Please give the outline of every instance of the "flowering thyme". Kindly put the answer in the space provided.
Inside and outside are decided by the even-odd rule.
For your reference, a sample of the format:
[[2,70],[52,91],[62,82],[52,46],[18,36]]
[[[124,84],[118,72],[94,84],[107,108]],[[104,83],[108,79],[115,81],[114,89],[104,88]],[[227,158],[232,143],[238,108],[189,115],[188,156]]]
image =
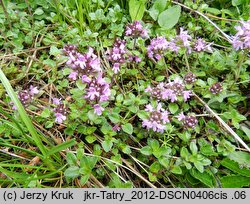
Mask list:
[[119,72],[120,68],[120,66],[126,62],[126,55],[127,51],[126,48],[126,44],[125,40],[122,40],[117,38],[114,43],[112,48],[107,51],[108,59],[111,63],[113,67],[112,68],[112,69],[116,75]]
[[70,79],[75,80],[82,77],[83,76],[95,75],[97,73],[101,71],[100,64],[100,62],[97,56],[97,55],[94,54],[94,52],[93,48],[89,47],[88,52],[84,54],[82,54],[76,51],[76,46],[71,45],[67,45],[63,50],[64,52],[69,58],[66,64],[72,69],[72,71],[69,76]]
[[55,122],[59,123],[59,124],[66,120],[67,110],[67,109],[61,101],[61,99],[55,98],[53,98],[53,104],[57,106],[53,109],[55,118]]
[[178,100],[177,98],[178,96],[182,96],[185,102],[186,101],[191,97],[191,91],[185,89],[183,82],[180,79],[176,78],[173,82],[165,83],[160,83],[155,87],[151,88],[150,86],[144,90],[146,91],[144,92],[149,92],[151,96],[152,97],[157,99],[158,100],[169,100],[172,102],[174,102]]
[[211,93],[215,95],[219,93],[223,90],[223,88],[221,84],[222,83],[216,82],[218,83],[214,83],[209,89]]
[[191,84],[195,82],[196,81],[196,77],[192,72],[188,72],[184,77],[184,82],[187,84]]
[[135,21],[132,23],[127,25],[126,28],[125,35],[127,36],[131,36],[136,38],[137,37],[147,38],[148,36],[147,30],[145,29],[143,29],[143,27],[141,23],[139,22],[141,21]]
[[180,121],[182,121],[185,129],[191,128],[194,129],[198,122],[198,121],[195,116],[191,115],[185,116],[183,112],[181,112],[178,116],[177,114],[177,119]]
[[250,20],[246,21],[241,21],[242,26],[237,26],[235,27],[237,31],[236,35],[232,37],[234,38],[233,39],[232,43],[233,47],[237,50],[244,49],[250,49]]
[[147,51],[148,57],[154,60],[159,61],[162,57],[165,51],[168,48],[168,44],[167,40],[163,37],[157,37],[153,39],[152,39],[149,46],[148,45]]
[[163,109],[161,103],[158,103],[157,106],[157,108],[152,108],[154,107],[150,104],[146,105],[146,109],[145,110],[150,113],[150,115],[148,119],[144,119],[142,123],[142,127],[144,127],[149,130],[149,129],[153,129],[153,131],[162,133],[164,132],[166,123],[170,122],[168,116],[169,114],[167,110]]

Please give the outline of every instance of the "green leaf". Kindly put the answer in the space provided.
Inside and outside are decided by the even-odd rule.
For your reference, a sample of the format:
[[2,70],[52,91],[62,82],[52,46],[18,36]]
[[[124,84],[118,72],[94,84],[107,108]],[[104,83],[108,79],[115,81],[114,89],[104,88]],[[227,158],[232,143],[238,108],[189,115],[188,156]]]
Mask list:
[[210,8],[210,7],[206,9],[206,11],[215,15],[217,15],[221,14],[221,11],[220,10],[215,8]]
[[161,166],[157,161],[155,162],[151,165],[149,169],[150,169],[150,171],[154,173],[158,173],[161,168]]
[[222,165],[227,168],[234,172],[239,174],[243,176],[250,177],[250,170],[246,168],[243,167],[241,168],[238,163],[227,158],[226,158],[221,161],[221,165]]
[[111,149],[113,145],[113,142],[110,140],[105,140],[104,142],[103,140],[102,146],[105,152],[109,152]]
[[193,155],[196,155],[198,150],[197,146],[195,142],[191,142],[190,145],[190,149]]
[[238,6],[244,3],[244,0],[232,0],[232,5],[234,6]]
[[206,172],[201,173],[195,169],[192,169],[190,172],[190,173],[193,177],[197,179],[207,186],[212,188],[214,187],[214,183],[216,182],[214,177],[212,175],[205,171]]
[[152,154],[152,148],[149,146],[144,146],[146,147],[142,147],[140,150],[141,153],[148,156]]
[[235,152],[230,153],[228,156],[228,158],[238,163],[239,164],[247,167],[250,168],[250,154],[246,152],[235,151]]
[[163,166],[165,167],[163,168],[169,168],[169,163],[170,163],[169,159],[163,156],[164,157],[160,157],[159,160],[160,164]]
[[59,50],[56,46],[52,45],[50,48],[50,52],[49,53],[50,55],[57,56],[62,53],[61,50]]
[[240,127],[244,132],[246,135],[246,137],[247,135],[250,141],[250,129],[245,126],[241,125],[243,126],[240,126]]
[[176,25],[179,19],[181,12],[181,7],[179,5],[175,5],[175,6],[170,7],[161,13],[160,14],[158,18],[158,23],[161,27],[166,29],[170,29]]
[[148,144],[152,147],[153,151],[155,151],[159,150],[160,146],[159,142],[155,139],[150,139],[148,142]]
[[37,8],[34,13],[34,15],[41,15],[45,12],[40,8]]
[[91,144],[96,141],[97,138],[94,136],[86,136],[85,138],[88,143]]
[[204,167],[202,163],[198,161],[194,161],[194,165],[198,170],[199,172],[203,173],[204,171]]
[[250,177],[246,177],[237,175],[228,175],[230,176],[225,176],[220,179],[221,183],[222,183],[222,187],[227,188],[238,188],[245,187],[243,186],[249,187],[250,183]]
[[157,20],[158,16],[166,7],[166,6],[167,1],[165,0],[156,0],[153,5],[150,9],[149,11],[149,15],[155,20]]
[[155,81],[159,82],[164,80],[165,78],[165,76],[157,76],[155,80]]
[[113,112],[113,113],[108,115],[109,119],[114,123],[115,123],[115,124],[120,122],[120,115],[117,113]]
[[123,131],[131,135],[133,132],[133,128],[132,124],[128,123],[126,123],[126,124],[121,126]]
[[179,108],[177,104],[175,103],[170,103],[168,107],[171,113],[174,114],[178,111]]
[[86,184],[90,176],[90,174],[85,175],[81,176],[80,183],[82,185]]
[[76,155],[71,152],[67,152],[66,158],[67,162],[70,166],[76,166],[77,164],[77,160]]
[[65,177],[71,178],[72,179],[78,177],[80,173],[79,172],[79,167],[77,166],[73,166],[69,167],[68,169],[66,169],[64,173]]
[[75,145],[76,142],[75,139],[72,139],[66,142],[64,142],[50,149],[47,155],[48,156],[49,156],[64,150],[74,145]]
[[129,3],[129,13],[132,20],[133,21],[137,20],[141,20],[144,14],[145,8],[145,0],[130,0]]
[[42,118],[46,118],[50,117],[50,113],[51,113],[49,109],[47,108],[45,108],[40,115]]
[[173,168],[171,170],[172,173],[177,174],[182,174],[182,170],[180,166],[175,166],[177,165],[173,166]]

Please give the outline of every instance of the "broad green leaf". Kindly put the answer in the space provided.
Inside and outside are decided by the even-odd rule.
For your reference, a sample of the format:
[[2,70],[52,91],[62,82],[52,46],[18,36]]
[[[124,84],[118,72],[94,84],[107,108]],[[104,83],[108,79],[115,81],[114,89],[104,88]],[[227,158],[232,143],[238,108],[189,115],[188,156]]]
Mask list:
[[133,132],[133,128],[132,124],[128,123],[126,123],[126,124],[121,126],[123,131],[129,134],[132,134]]
[[91,144],[91,143],[95,142],[97,138],[95,136],[91,135],[92,136],[89,135],[85,137],[86,141]]
[[133,21],[137,20],[141,20],[144,14],[145,10],[145,2],[147,1],[143,0],[130,0],[129,3],[129,13],[132,20]]
[[250,154],[248,152],[244,152],[237,151],[230,153],[228,156],[228,158],[238,163],[239,164],[247,167],[250,168]]
[[64,173],[65,177],[72,178],[72,179],[78,177],[79,175],[79,167],[77,166],[73,166],[69,167],[68,169],[66,169]]
[[170,103],[168,107],[171,113],[174,114],[178,111],[179,108],[177,104],[175,103]]
[[182,174],[182,170],[180,166],[174,166],[170,171],[175,174]]
[[53,44],[50,48],[50,50],[49,54],[55,56],[57,56],[63,52],[55,46]]
[[222,187],[227,188],[234,188],[249,187],[250,185],[250,177],[246,177],[237,175],[228,175],[230,176],[225,176],[220,179],[221,183],[222,183]]
[[167,1],[165,0],[156,0],[153,5],[150,9],[149,11],[149,15],[155,20],[157,20],[158,16],[166,7],[166,6]]
[[113,142],[110,140],[105,140],[104,142],[103,140],[102,146],[105,152],[109,152],[111,149],[113,145]]
[[196,170],[197,169],[192,169],[190,172],[190,173],[193,177],[197,179],[207,186],[212,188],[215,187],[214,184],[216,182],[214,177],[210,174],[207,172],[206,171],[202,173]]
[[247,135],[250,141],[250,129],[245,126],[242,125],[240,128],[243,130],[246,135],[246,137]]
[[76,166],[77,164],[77,160],[76,155],[71,152],[67,152],[66,158],[67,162],[70,166]]
[[192,153],[192,154],[196,155],[198,150],[197,146],[195,142],[191,142],[190,145],[190,149]]
[[49,109],[47,108],[45,108],[40,115],[42,118],[46,118],[50,117],[50,113],[51,113]]
[[194,161],[194,165],[198,170],[201,174],[202,173],[204,172],[204,167],[202,163],[198,161]]
[[155,81],[159,82],[164,80],[165,78],[166,77],[161,75],[156,77]]
[[120,122],[120,115],[117,113],[111,113],[113,114],[108,115],[109,119],[114,123],[115,123],[115,124]]
[[80,183],[82,185],[86,184],[90,176],[90,174],[85,175],[81,176]]
[[140,150],[141,153],[148,156],[152,154],[152,148],[149,146],[144,146],[146,147],[142,147]]
[[150,169],[150,171],[154,173],[158,173],[161,168],[161,166],[157,160],[156,162],[155,162],[151,165],[149,169]]
[[243,167],[241,168],[238,163],[227,158],[226,158],[221,161],[221,165],[222,165],[227,168],[234,172],[239,174],[243,176],[250,177],[250,170],[246,168]]
[[37,8],[34,13],[34,15],[41,15],[45,12],[40,8]]
[[160,14],[158,18],[158,23],[161,27],[166,29],[170,29],[176,25],[179,19],[181,12],[181,7],[177,5],[170,7],[161,13]]
[[232,5],[234,6],[238,6],[244,3],[244,0],[232,0]]
[[169,166],[169,162],[170,163],[169,159],[163,156],[164,157],[160,157],[159,160],[160,164],[166,168],[170,167]]

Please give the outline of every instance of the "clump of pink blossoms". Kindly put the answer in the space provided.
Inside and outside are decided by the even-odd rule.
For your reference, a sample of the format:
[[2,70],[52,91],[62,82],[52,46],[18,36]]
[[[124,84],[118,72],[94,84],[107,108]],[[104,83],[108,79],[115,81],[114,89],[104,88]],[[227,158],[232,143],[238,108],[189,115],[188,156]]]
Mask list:
[[160,83],[155,87],[150,87],[150,86],[145,89],[145,93],[146,92],[150,93],[151,97],[155,98],[158,100],[169,100],[172,102],[174,102],[178,100],[177,96],[182,96],[185,102],[186,101],[191,97],[191,91],[189,90],[185,90],[185,87],[182,81],[178,78],[175,78],[173,82],[165,83],[164,82]]
[[144,29],[140,21],[134,21],[133,23],[129,24],[126,26],[125,35],[127,36],[131,36],[135,38],[138,37],[146,38],[148,37],[148,33],[146,29]]
[[233,47],[237,50],[244,49],[250,49],[250,20],[246,21],[241,21],[241,26],[237,26],[235,27],[237,31],[236,35],[232,37],[234,38],[233,39],[232,43]]
[[55,118],[55,122],[59,123],[60,124],[64,121],[66,120],[67,110],[67,109],[63,103],[62,104],[61,99],[55,98],[53,98],[53,104],[57,106],[53,109]]
[[187,115],[186,117],[182,111],[177,117],[178,120],[183,122],[184,127],[185,129],[190,128],[194,129],[198,122],[198,121],[194,115]]
[[[35,95],[39,93],[39,92],[37,88],[38,87],[34,87],[31,85],[29,89],[25,90],[21,90],[19,91],[17,97],[18,95],[18,98],[24,107],[27,107],[32,101]],[[15,110],[17,109],[13,102],[10,102],[10,105],[13,105],[12,109]]]
[[108,59],[111,63],[113,67],[112,68],[112,69],[116,75],[119,72],[120,68],[120,66],[126,62],[126,56],[127,52],[126,47],[126,41],[117,38],[114,43],[112,48],[107,51]]
[[[93,48],[89,47],[88,52],[82,54],[76,51],[76,46],[70,45],[66,45],[63,50],[69,57],[68,62],[67,60],[67,65],[72,68],[72,72],[70,73],[69,78],[75,80],[81,77],[82,83],[86,84],[86,93],[83,97],[90,103],[94,109],[94,111],[97,115],[101,115],[104,109],[101,105],[102,102],[109,100],[111,94],[109,82],[108,84],[103,77],[103,71],[102,71],[99,58],[94,53]],[[61,117],[62,120],[65,117]]]
[[144,127],[149,130],[149,129],[153,129],[153,131],[162,133],[164,132],[166,123],[170,122],[168,117],[169,113],[167,110],[163,109],[161,103],[158,103],[156,108],[155,108],[150,104],[146,105],[146,109],[145,110],[150,113],[150,115],[148,119],[144,119],[142,123],[142,127]]

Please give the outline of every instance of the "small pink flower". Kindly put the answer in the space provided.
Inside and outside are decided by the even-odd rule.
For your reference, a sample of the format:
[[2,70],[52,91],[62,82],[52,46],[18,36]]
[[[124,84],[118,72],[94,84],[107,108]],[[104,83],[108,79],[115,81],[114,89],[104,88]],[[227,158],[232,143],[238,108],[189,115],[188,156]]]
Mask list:
[[121,130],[121,129],[120,125],[116,124],[112,127],[112,130],[116,132]]
[[30,88],[30,92],[29,92],[31,96],[32,94],[32,96],[39,93],[38,89],[36,88],[38,87],[33,87],[31,84]]
[[68,77],[69,78],[75,81],[76,80],[78,76],[78,72],[74,71],[72,71]]
[[178,116],[177,114],[177,118],[180,122],[181,121],[185,120],[186,117],[182,111]]
[[102,115],[102,113],[104,110],[105,109],[98,104],[96,104],[92,107],[94,107],[94,113],[98,115],[98,116]]
[[52,101],[53,104],[57,105],[61,104],[61,99],[57,98],[53,98]]
[[55,118],[56,116],[55,122],[59,123],[59,124],[63,122],[65,119],[66,121],[66,116],[60,113],[55,113]]

